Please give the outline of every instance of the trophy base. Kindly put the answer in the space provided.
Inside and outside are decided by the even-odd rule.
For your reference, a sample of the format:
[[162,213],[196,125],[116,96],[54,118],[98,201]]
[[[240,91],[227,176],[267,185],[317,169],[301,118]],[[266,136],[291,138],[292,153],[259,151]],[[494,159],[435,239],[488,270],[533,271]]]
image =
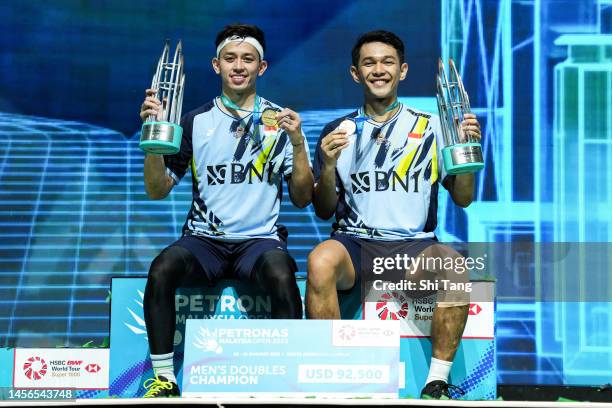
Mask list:
[[482,154],[482,149],[480,143],[463,143],[446,147],[442,149],[444,165],[447,173],[453,175],[473,173],[478,171],[485,167]]
[[145,122],[142,127],[139,148],[147,153],[156,154],[174,154],[179,152],[181,143],[182,133],[182,128],[176,124],[168,122]]

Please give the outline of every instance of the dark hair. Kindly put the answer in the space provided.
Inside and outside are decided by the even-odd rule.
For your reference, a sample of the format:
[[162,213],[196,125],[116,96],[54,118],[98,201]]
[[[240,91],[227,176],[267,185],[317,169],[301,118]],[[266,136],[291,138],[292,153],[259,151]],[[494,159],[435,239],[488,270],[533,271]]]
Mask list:
[[401,39],[395,34],[391,32],[382,30],[374,30],[361,35],[353,47],[352,52],[352,64],[357,67],[359,62],[360,52],[362,46],[367,43],[378,42],[387,44],[393,47],[397,52],[400,63],[404,63],[404,45]]
[[260,28],[254,25],[246,24],[232,24],[224,27],[217,35],[215,41],[215,47],[218,47],[225,39],[233,36],[248,37],[252,37],[259,41],[265,54],[266,49],[264,33]]

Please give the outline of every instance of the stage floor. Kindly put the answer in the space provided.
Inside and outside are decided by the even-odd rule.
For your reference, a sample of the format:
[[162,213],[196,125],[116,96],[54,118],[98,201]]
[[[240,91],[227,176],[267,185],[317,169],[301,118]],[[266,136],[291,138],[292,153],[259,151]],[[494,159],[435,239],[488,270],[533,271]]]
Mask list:
[[261,399],[227,399],[191,398],[141,399],[85,399],[58,401],[0,401],[0,407],[49,406],[59,407],[64,406],[85,406],[90,407],[101,406],[149,406],[182,405],[197,405],[201,407],[230,407],[234,408],[243,407],[304,407],[308,406],[327,407],[355,406],[360,407],[399,406],[416,407],[515,407],[519,408],[541,407],[586,408],[612,407],[612,402],[608,403],[579,402],[563,401],[556,402],[550,401],[486,401],[448,400],[444,401],[436,400],[402,399],[397,400],[387,399],[297,399],[293,398]]

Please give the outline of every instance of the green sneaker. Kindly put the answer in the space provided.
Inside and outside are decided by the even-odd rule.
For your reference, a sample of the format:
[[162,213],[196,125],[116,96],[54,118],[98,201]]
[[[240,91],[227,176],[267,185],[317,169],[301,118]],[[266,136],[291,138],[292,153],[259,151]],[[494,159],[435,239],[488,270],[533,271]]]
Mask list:
[[143,387],[148,390],[142,398],[155,398],[176,397],[180,397],[180,392],[177,384],[173,382],[168,381],[165,377],[161,376],[157,376],[154,378],[150,378],[144,382]]
[[465,391],[458,387],[439,380],[435,380],[437,381],[432,381],[427,384],[426,385],[421,392],[421,399],[427,399],[448,400],[453,399],[449,391],[449,389],[456,393],[461,395],[465,395]]

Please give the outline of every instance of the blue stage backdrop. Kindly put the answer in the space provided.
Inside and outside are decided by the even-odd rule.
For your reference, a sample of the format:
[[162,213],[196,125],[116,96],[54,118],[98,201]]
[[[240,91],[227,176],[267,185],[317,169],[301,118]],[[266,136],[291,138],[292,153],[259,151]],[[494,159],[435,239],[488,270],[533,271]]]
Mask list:
[[[408,0],[373,3],[367,0],[287,2],[269,1],[123,1],[84,2],[2,1],[3,31],[0,41],[0,186],[0,347],[105,346],[108,330],[110,277],[145,275],[155,254],[178,237],[192,195],[189,177],[164,201],[151,201],[145,196],[142,178],[143,154],[138,150],[139,108],[165,39],[183,40],[186,64],[185,112],[218,95],[220,83],[210,67],[215,33],[230,22],[249,22],[261,26],[267,35],[269,69],[257,87],[263,96],[301,112],[312,153],[323,124],[361,104],[361,89],[349,78],[350,50],[359,33],[378,28],[394,31],[405,40],[409,73],[399,90],[405,100],[431,112],[437,59],[454,57],[462,73],[474,108],[482,123],[486,167],[477,179],[476,201],[466,210],[453,206],[441,191],[438,235],[442,241],[500,242],[609,242],[612,237],[612,122],[612,1],[608,0]],[[497,353],[500,384],[600,384],[609,376],[611,362],[596,356],[612,354],[612,308],[608,302],[593,306],[536,302],[543,271],[537,265],[527,264],[516,254],[513,273],[498,276]],[[284,200],[281,219],[290,231],[289,246],[303,274],[307,253],[330,233],[329,224],[316,218],[311,207],[300,211]],[[610,278],[604,275],[595,285],[612,287]]]

